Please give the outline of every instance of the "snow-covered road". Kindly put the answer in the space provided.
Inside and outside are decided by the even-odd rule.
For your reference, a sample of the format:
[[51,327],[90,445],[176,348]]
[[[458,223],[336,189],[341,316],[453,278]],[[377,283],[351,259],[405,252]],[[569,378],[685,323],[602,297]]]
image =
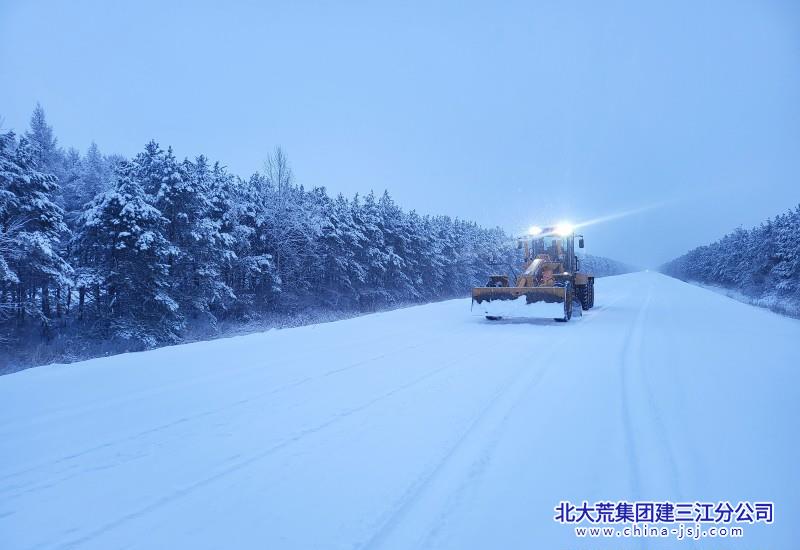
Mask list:
[[[800,535],[800,447],[795,440],[800,422],[800,323],[651,272],[598,280],[596,308],[575,322],[491,322],[469,315],[469,300],[455,300],[331,323],[161,349],[61,366],[42,367],[0,377],[0,548],[189,549],[424,548],[471,549],[590,548],[796,548]],[[674,541],[577,539],[571,527],[553,522],[553,507],[561,500],[775,501],[775,524],[746,526],[743,540]]]

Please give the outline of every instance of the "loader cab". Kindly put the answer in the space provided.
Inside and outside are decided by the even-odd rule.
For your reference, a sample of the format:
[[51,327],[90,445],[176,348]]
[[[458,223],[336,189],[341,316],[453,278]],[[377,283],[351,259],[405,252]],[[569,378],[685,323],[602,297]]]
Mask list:
[[535,258],[540,255],[547,255],[553,261],[563,261],[570,246],[570,238],[554,235],[546,235],[533,240],[531,249],[532,257]]
[[544,238],[546,249],[553,260],[563,261],[565,257],[565,251],[568,247],[567,239],[563,237],[551,236]]
[[571,233],[567,235],[558,234],[555,228],[545,228],[536,236],[531,240],[530,247],[530,260],[545,255],[552,261],[556,261],[562,263],[566,271],[570,272],[577,271],[577,260],[575,254],[575,234]]

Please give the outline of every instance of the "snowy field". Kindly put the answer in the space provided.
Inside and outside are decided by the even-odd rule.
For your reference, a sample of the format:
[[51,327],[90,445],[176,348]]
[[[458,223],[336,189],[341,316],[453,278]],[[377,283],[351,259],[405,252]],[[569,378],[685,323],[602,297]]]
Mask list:
[[[738,548],[791,549],[800,541],[800,446],[796,441],[800,419],[800,322],[655,273],[639,273],[598,280],[596,308],[575,322],[490,322],[470,315],[468,300],[455,300],[325,324],[172,347],[61,366],[39,367],[0,378],[0,548],[175,549],[327,549]],[[553,522],[553,508],[560,500],[775,501],[775,524],[746,526],[744,539],[703,541],[576,539],[573,528]]]

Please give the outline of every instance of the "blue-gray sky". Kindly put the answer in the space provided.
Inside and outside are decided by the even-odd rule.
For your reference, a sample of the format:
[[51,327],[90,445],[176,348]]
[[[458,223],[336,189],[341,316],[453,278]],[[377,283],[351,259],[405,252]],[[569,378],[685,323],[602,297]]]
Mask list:
[[588,250],[650,267],[741,225],[751,226],[800,202],[800,3],[788,1],[540,2],[225,2],[61,2],[0,0],[0,115],[5,129],[23,130],[37,100],[42,103],[61,144],[84,149],[95,139],[103,151],[133,155],[152,137],[184,157],[204,153],[244,176],[260,168],[267,153],[278,143],[287,151],[300,184],[326,186],[333,194],[388,190],[402,206],[425,213],[446,213],[517,232],[532,224],[567,219],[578,221],[654,207],[585,229]]

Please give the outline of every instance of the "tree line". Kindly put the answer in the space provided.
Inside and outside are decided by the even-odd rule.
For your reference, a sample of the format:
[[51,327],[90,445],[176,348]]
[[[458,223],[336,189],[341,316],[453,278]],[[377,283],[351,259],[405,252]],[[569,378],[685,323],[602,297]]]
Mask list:
[[601,256],[592,255],[587,253],[581,254],[579,252],[580,270],[592,274],[596,277],[601,277],[619,275],[637,271],[637,268],[622,262]]
[[750,229],[738,228],[717,241],[694,249],[662,266],[662,271],[678,278],[737,290],[754,301],[785,313],[800,314],[800,205]]
[[248,320],[265,313],[289,313],[312,307],[338,311],[369,311],[403,303],[422,302],[464,295],[470,287],[481,283],[497,263],[511,264],[515,252],[501,228],[486,229],[465,220],[406,212],[387,194],[332,198],[323,187],[307,189],[295,182],[286,155],[279,148],[269,155],[263,170],[245,179],[232,174],[222,165],[203,156],[181,160],[152,140],[132,159],[102,154],[94,143],[85,153],[60,148],[40,106],[36,106],[29,130],[19,136],[10,131],[0,134],[0,334],[7,349],[34,336],[45,341],[68,334],[71,339],[114,341],[120,349],[142,349],[180,341],[191,325],[215,326],[221,319]]

